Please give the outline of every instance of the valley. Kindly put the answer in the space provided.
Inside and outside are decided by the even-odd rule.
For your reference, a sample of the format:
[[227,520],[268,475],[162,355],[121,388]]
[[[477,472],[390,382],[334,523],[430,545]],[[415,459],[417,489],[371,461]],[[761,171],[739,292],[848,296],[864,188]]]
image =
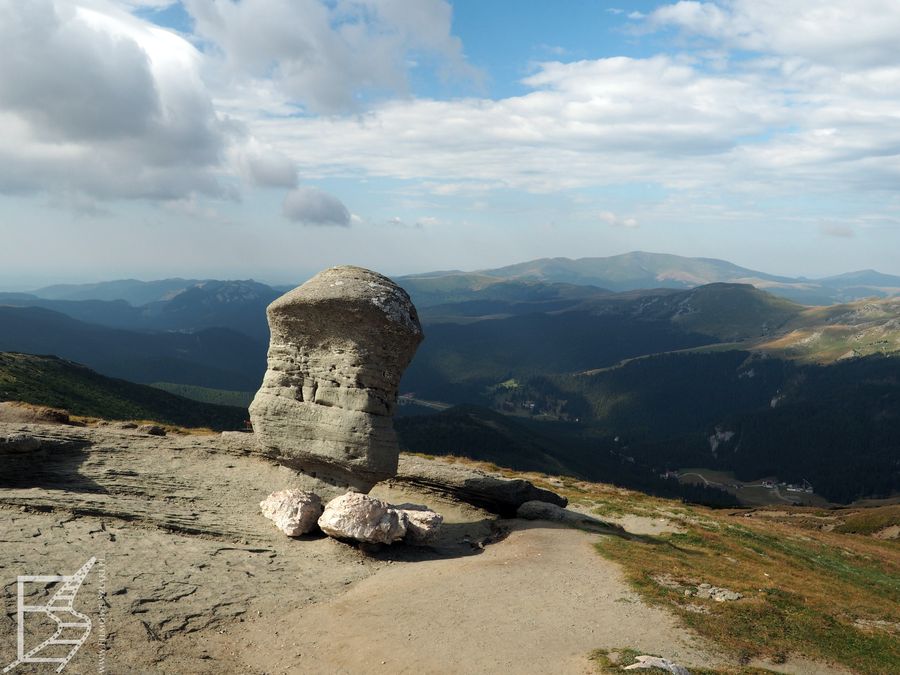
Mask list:
[[[563,473],[713,504],[782,502],[774,491],[756,488],[739,494],[717,485],[672,478],[687,467],[732,474],[738,483],[752,483],[767,478],[789,484],[809,480],[816,495],[799,494],[796,499],[846,503],[866,497],[887,498],[900,490],[896,458],[900,452],[897,389],[900,373],[900,306],[893,277],[864,271],[815,281],[765,274],[717,260],[635,253],[609,258],[547,259],[481,272],[438,272],[398,278],[416,302],[427,336],[402,382],[397,427],[404,448],[418,453],[468,456],[514,468]],[[265,370],[265,306],[281,291],[257,282],[172,279],[154,282],[125,281],[39,289],[30,293],[0,294],[0,351],[55,355],[85,365],[107,377],[122,378],[203,403],[246,408]],[[52,404],[66,407],[64,394]]]

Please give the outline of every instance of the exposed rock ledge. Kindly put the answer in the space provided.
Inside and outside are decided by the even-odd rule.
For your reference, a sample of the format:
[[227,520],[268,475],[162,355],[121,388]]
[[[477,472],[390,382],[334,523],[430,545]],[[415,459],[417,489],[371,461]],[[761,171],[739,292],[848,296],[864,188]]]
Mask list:
[[567,499],[553,492],[535,486],[527,480],[505,478],[467,467],[449,464],[417,456],[405,455],[400,458],[398,472],[395,481],[435,491],[499,514],[509,517],[514,517],[518,508],[528,501],[540,501],[564,507],[568,504]]

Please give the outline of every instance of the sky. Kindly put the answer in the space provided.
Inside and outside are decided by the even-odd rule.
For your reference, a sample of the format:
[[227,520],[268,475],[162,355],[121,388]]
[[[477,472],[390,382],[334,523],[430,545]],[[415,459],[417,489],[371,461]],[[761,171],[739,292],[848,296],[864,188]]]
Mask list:
[[272,283],[295,283],[332,264],[359,264],[391,275],[445,269],[483,269],[541,257],[607,256],[637,250],[719,258],[769,273],[815,277],[868,268],[900,275],[900,3],[895,0],[528,1],[512,0],[0,0],[0,288],[17,291],[52,283],[127,278],[253,278]]

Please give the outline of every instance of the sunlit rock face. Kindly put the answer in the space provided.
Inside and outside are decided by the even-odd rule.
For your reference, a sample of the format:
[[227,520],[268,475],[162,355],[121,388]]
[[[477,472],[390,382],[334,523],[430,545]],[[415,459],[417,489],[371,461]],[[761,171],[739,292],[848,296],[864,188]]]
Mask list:
[[267,372],[249,410],[259,449],[279,461],[327,484],[368,491],[375,483],[396,474],[399,451],[391,420],[400,379],[423,337],[417,313],[407,293],[388,278],[366,269],[350,266],[329,268],[271,303],[266,312],[271,333]]

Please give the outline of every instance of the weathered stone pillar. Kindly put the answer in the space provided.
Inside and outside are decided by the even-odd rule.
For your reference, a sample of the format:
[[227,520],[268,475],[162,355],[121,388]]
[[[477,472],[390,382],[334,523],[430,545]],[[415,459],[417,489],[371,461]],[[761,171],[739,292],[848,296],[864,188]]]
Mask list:
[[367,491],[377,482],[396,474],[399,450],[391,421],[400,379],[424,336],[415,309],[406,292],[389,279],[370,270],[351,266],[329,268],[271,303],[266,311],[271,332],[267,372],[249,410],[259,449],[280,462],[328,484]]

